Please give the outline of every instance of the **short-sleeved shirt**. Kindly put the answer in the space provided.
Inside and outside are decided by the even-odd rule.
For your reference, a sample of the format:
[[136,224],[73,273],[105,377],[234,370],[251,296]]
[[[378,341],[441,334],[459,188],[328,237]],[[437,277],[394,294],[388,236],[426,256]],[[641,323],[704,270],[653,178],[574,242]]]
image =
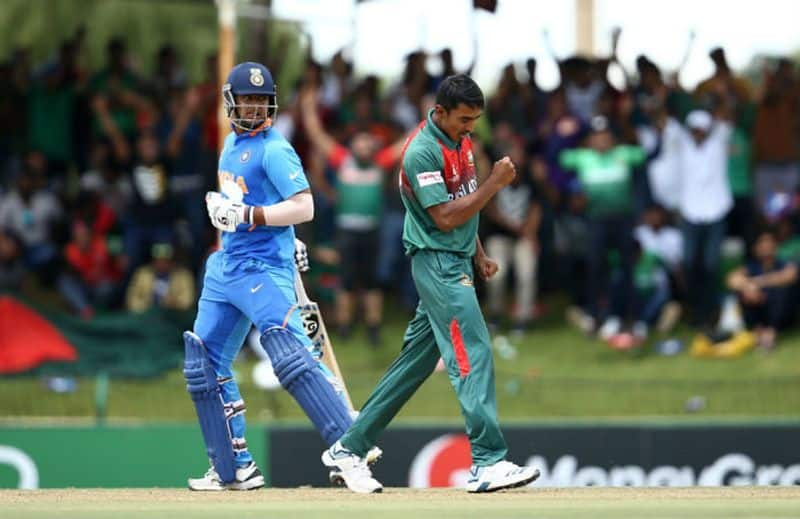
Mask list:
[[[248,205],[267,206],[284,201],[309,187],[300,159],[286,139],[274,128],[256,133],[230,134],[226,137],[220,157],[218,174],[220,181],[233,180],[244,192],[243,202]],[[240,224],[236,232],[222,232],[222,243],[225,254],[235,257],[253,257],[279,266],[293,265],[294,235],[293,226],[257,226],[248,233],[249,224]]]
[[644,151],[638,146],[619,145],[604,153],[591,149],[585,148],[563,151],[560,158],[561,166],[576,171],[582,188],[588,200],[588,212],[590,216],[598,216],[614,214],[626,214],[632,212],[632,168],[643,163],[646,157]]
[[349,230],[364,231],[376,229],[379,225],[383,206],[384,180],[384,172],[394,164],[394,154],[391,148],[387,148],[378,152],[370,163],[360,163],[345,146],[337,145],[331,150],[327,160],[337,172],[335,185],[337,194],[336,207],[336,219],[337,227]]
[[422,249],[439,250],[470,256],[474,255],[479,218],[477,214],[460,226],[448,232],[439,230],[428,213],[427,208],[463,197],[477,190],[478,184],[471,140],[466,136],[456,143],[433,123],[431,109],[426,120],[420,123],[406,144],[403,153],[399,177],[401,197],[406,210],[403,237],[406,252],[409,256]]

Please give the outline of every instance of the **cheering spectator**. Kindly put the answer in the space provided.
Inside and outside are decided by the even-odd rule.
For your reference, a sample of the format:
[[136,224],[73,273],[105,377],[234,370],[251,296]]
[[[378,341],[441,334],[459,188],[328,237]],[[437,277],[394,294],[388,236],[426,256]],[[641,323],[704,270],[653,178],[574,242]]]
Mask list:
[[137,140],[137,161],[133,168],[132,175],[133,197],[132,204],[125,223],[125,249],[130,259],[131,272],[145,261],[148,248],[158,242],[171,242],[173,235],[173,222],[177,213],[169,188],[169,175],[168,164],[164,158],[157,136],[150,132],[143,132]]
[[[579,187],[586,199],[589,228],[589,248],[587,256],[588,271],[587,282],[588,291],[587,302],[596,323],[604,322],[598,331],[600,337],[605,340],[619,333],[623,320],[629,316],[632,291],[631,279],[633,262],[633,207],[632,200],[633,168],[645,160],[645,153],[640,147],[617,144],[605,118],[597,117],[592,120],[592,131],[588,139],[588,147],[564,151],[561,155],[561,166],[577,171]],[[620,280],[618,293],[612,296],[610,289],[611,270],[607,260],[611,250],[616,250],[619,255]]]
[[143,100],[139,93],[140,81],[130,68],[126,42],[121,38],[117,37],[110,40],[107,46],[107,65],[92,78],[89,88],[96,97],[104,98],[104,107],[107,111],[102,114],[95,108],[96,123],[95,130],[100,133],[108,134],[108,123],[100,119],[107,113],[115,129],[128,141],[132,140],[136,131],[136,113]]
[[718,306],[718,290],[717,283],[721,259],[720,252],[726,229],[726,216],[733,204],[727,173],[727,157],[732,127],[726,120],[713,117],[708,111],[696,110],[688,114],[686,123],[691,133],[683,135],[681,146],[681,183],[679,209],[683,221],[682,228],[684,243],[684,259],[692,324],[696,326],[712,326]]
[[680,194],[680,184],[681,150],[683,130],[681,124],[674,118],[669,115],[662,95],[647,96],[642,103],[642,110],[646,117],[647,123],[641,125],[637,128],[638,140],[650,159],[647,163],[647,177],[650,197],[652,202],[670,211],[677,210]]
[[751,101],[752,96],[749,82],[744,78],[735,76],[727,61],[724,49],[717,47],[710,51],[709,55],[714,65],[714,72],[709,78],[701,82],[695,89],[695,94],[703,105],[722,103],[729,105],[733,109],[738,108],[738,103]]
[[396,143],[379,151],[379,143],[369,132],[361,131],[354,134],[348,147],[341,146],[324,130],[317,114],[317,92],[309,90],[302,94],[300,103],[304,126],[311,141],[336,171],[336,229],[341,271],[341,290],[337,297],[337,319],[340,332],[343,336],[348,336],[354,320],[355,292],[359,287],[364,290],[364,314],[370,342],[373,346],[379,346],[383,299],[377,278],[378,232],[382,208],[385,174],[399,159],[402,143]]

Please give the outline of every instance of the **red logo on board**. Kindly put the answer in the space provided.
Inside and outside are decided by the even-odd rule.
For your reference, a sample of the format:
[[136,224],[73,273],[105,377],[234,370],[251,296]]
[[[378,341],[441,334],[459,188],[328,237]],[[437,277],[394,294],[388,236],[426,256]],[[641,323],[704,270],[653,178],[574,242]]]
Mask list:
[[409,475],[409,486],[413,488],[448,487],[463,487],[466,483],[472,461],[469,441],[465,434],[447,434],[439,437],[426,444],[415,457],[412,462]]

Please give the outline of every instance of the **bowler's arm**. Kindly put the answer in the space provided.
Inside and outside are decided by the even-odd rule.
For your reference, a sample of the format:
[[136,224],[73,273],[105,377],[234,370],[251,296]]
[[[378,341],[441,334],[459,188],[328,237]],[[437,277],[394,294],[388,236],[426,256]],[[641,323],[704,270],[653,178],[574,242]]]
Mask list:
[[438,229],[443,232],[448,232],[463,225],[483,209],[489,203],[496,193],[511,182],[516,174],[513,164],[507,156],[495,163],[491,173],[485,181],[471,194],[427,208],[428,213]]

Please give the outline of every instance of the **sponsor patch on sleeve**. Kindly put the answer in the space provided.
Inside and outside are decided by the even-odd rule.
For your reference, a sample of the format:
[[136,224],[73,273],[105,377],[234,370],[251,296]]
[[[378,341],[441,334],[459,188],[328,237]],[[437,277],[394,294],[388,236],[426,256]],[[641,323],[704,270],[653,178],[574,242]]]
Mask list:
[[416,174],[417,181],[420,187],[423,187],[439,183],[444,183],[441,171],[428,171]]

